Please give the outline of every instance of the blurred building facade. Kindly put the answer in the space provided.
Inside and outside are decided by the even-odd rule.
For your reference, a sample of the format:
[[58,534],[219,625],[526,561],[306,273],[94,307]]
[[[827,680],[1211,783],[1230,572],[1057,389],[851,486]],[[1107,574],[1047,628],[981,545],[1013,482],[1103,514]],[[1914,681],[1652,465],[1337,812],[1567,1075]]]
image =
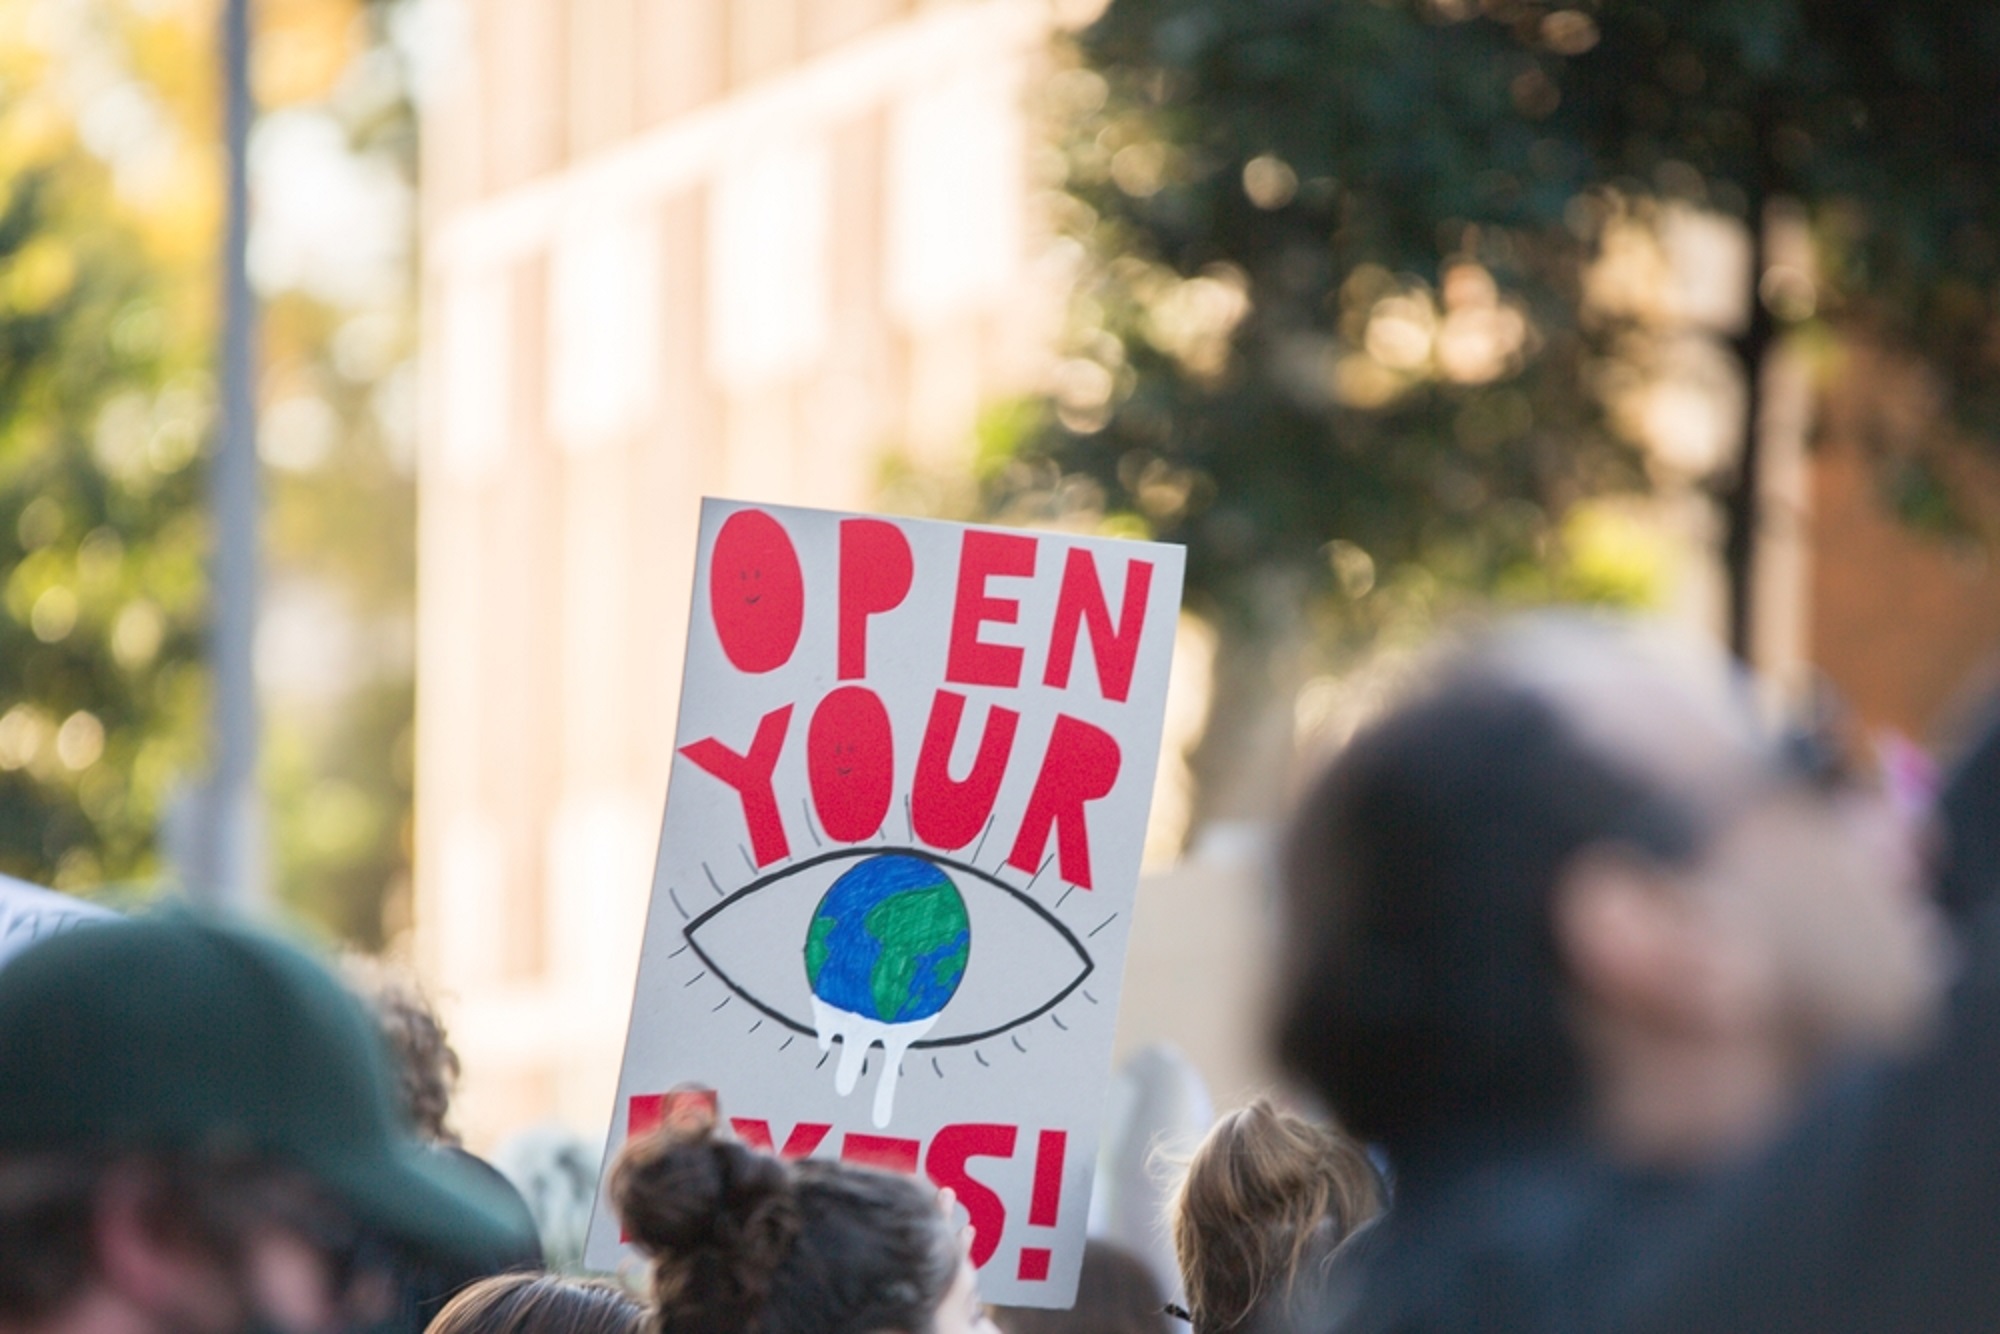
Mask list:
[[469,1070],[459,1118],[475,1143],[549,1117],[589,1130],[605,1123],[622,1042],[673,736],[699,497],[705,493],[831,507],[866,507],[891,457],[924,470],[961,460],[981,404],[1038,376],[1060,289],[1037,270],[1030,229],[1023,94],[1049,29],[1045,5],[1022,0],[464,0],[442,9],[423,121],[424,414],[421,465],[416,954]]

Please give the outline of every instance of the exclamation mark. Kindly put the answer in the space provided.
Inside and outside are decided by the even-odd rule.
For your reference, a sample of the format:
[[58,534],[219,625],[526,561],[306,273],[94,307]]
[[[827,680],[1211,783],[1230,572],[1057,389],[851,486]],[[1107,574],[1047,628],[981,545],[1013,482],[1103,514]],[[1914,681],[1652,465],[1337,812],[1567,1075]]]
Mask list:
[[[1028,1221],[1032,1227],[1055,1227],[1059,1217],[1067,1133],[1060,1130],[1042,1130],[1039,1135]],[[1020,1252],[1017,1276],[1023,1282],[1047,1281],[1053,1252],[1047,1247],[1023,1247]]]

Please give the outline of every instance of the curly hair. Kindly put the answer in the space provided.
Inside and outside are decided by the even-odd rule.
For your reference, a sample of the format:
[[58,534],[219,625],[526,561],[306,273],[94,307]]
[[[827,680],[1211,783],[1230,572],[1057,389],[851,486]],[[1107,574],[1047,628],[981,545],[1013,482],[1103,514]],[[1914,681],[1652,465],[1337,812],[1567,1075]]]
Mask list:
[[792,1163],[716,1135],[712,1119],[676,1119],[625,1144],[611,1172],[608,1193],[632,1244],[653,1261],[653,1334],[927,1334],[961,1264],[958,1242],[929,1188],[909,1177],[837,1162],[806,1159]]
[[400,1101],[413,1134],[431,1143],[456,1147],[461,1140],[447,1125],[451,1100],[461,1072],[460,1061],[439,1018],[415,981],[407,974],[377,960],[352,958],[344,961],[344,972],[375,1018],[394,1070]]

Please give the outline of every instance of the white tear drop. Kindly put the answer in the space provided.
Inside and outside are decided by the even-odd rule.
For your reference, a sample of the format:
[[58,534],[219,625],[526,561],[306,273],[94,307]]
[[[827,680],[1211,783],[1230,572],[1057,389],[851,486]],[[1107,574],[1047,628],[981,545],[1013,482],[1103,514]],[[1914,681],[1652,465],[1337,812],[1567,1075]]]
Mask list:
[[820,1051],[827,1052],[837,1038],[843,1047],[835,1073],[835,1090],[843,1097],[852,1093],[859,1080],[869,1049],[879,1043],[885,1053],[871,1108],[871,1121],[877,1129],[887,1127],[893,1112],[894,1096],[902,1059],[911,1045],[922,1038],[937,1022],[939,1015],[902,1023],[886,1023],[832,1006],[815,995],[812,999],[815,1030]]

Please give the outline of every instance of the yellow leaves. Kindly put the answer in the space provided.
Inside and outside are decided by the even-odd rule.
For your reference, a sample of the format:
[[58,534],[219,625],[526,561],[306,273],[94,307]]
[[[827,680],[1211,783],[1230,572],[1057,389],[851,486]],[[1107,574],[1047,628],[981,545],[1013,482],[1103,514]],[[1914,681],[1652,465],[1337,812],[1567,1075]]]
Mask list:
[[1340,327],[1346,346],[1329,357],[1328,388],[1336,402],[1367,410],[1384,407],[1418,384],[1438,381],[1466,386],[1487,385],[1518,372],[1530,349],[1535,334],[1519,301],[1503,295],[1489,270],[1467,259],[1446,266],[1438,292],[1414,277],[1400,277],[1371,264],[1358,267],[1342,286]]
[[223,166],[220,153],[203,143],[182,142],[143,210],[130,210],[130,222],[149,251],[169,267],[206,266],[215,247],[221,224]]
[[73,289],[77,271],[76,260],[70,245],[58,236],[45,233],[28,240],[0,273],[0,306],[19,314],[38,314],[50,310]]
[[54,497],[44,494],[29,502],[22,511],[17,523],[17,534],[24,550],[33,551],[53,543],[62,536],[67,520],[61,505]]
[[[186,304],[197,311],[213,301],[207,272],[215,246],[220,166],[212,147],[215,136],[212,2],[121,4],[115,0],[0,4],[21,21],[0,24],[0,160],[0,187],[39,175],[48,185],[41,234],[0,270],[0,308],[18,314],[49,310],[74,288],[80,270],[89,270],[109,253],[138,249],[163,272],[195,288]],[[175,311],[176,327],[184,327],[183,311]]]
[[1663,601],[1671,581],[1674,553],[1667,537],[1641,507],[1611,499],[1575,506],[1563,521],[1560,536],[1564,557],[1558,583],[1567,599],[1638,609],[1657,607]]
[[112,625],[111,648],[120,666],[132,671],[143,669],[154,661],[163,643],[167,626],[160,608],[150,600],[140,599],[127,604],[118,614]]
[[1251,309],[1247,277],[1234,266],[1217,264],[1192,279],[1181,280],[1163,269],[1147,283],[1135,285],[1135,293],[1144,303],[1140,326],[1148,342],[1180,363],[1192,375],[1204,380],[1219,376],[1226,367],[1233,333]]
[[55,727],[43,712],[28,704],[17,704],[0,717],[0,769],[13,770],[40,766],[36,763],[51,752]]
[[[74,624],[76,616],[75,597],[64,581],[68,571],[68,561],[62,553],[49,547],[28,554],[17,563],[5,585],[5,605],[14,622],[35,628],[37,636],[47,642],[66,636]],[[44,599],[57,589],[63,590],[44,609]],[[67,610],[61,605],[66,598]]]
[[256,8],[256,45],[252,65],[252,90],[260,107],[267,110],[325,100],[359,53],[364,19],[360,0],[266,0]]
[[73,771],[80,771],[90,768],[102,757],[105,746],[105,731],[100,720],[89,711],[79,710],[70,715],[56,732],[55,743],[56,755],[65,767]]
[[367,790],[340,779],[326,778],[314,784],[302,806],[298,834],[309,855],[319,859],[342,860],[360,856],[377,834],[377,827],[384,815],[380,802]]
[[71,126],[46,96],[27,95],[11,101],[0,118],[0,179],[11,179],[47,163],[58,156],[71,143]]
[[116,394],[107,400],[99,411],[93,435],[93,455],[98,466],[106,475],[128,486],[148,484],[147,442],[151,431],[151,401],[148,395],[136,388]]
[[220,131],[216,42],[220,0],[149,0],[143,13],[126,6],[118,34],[129,68],[159,99],[182,135],[193,138],[210,137]]
[[114,395],[100,408],[93,435],[93,456],[104,474],[136,492],[144,492],[192,461],[209,426],[212,407],[209,386],[191,377],[184,377],[163,387],[155,396],[133,389]]
[[0,770],[13,771],[27,769],[39,780],[48,781],[66,769],[72,776],[92,769],[105,755],[107,736],[102,722],[92,711],[75,710],[59,723],[45,711],[23,701],[0,715]]
[[31,607],[29,619],[30,627],[36,638],[45,643],[56,643],[66,639],[75,627],[79,609],[75,592],[66,585],[56,584],[44,590]]

